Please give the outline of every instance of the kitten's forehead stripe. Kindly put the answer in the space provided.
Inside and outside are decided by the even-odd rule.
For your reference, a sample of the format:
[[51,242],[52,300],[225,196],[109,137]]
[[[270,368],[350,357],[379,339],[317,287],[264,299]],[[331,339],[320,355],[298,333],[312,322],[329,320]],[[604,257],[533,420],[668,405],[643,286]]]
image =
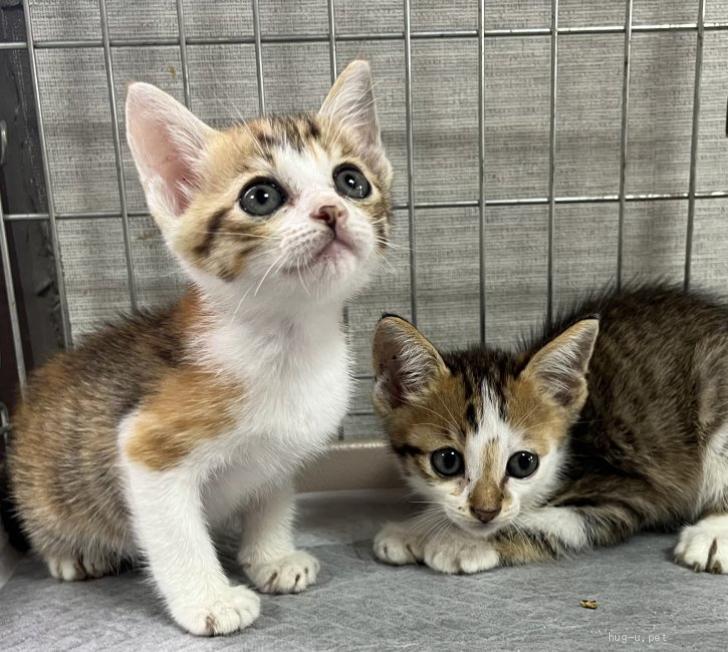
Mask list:
[[474,405],[471,401],[467,406],[466,411],[466,420],[471,429],[474,431],[476,430],[478,425],[477,420],[476,410]]

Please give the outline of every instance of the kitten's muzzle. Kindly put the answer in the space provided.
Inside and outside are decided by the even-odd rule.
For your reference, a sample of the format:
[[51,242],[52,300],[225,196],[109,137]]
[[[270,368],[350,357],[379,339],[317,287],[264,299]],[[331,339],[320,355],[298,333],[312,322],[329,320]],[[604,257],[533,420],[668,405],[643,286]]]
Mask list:
[[501,511],[501,505],[496,506],[498,507],[488,509],[479,507],[471,506],[470,509],[471,514],[476,518],[482,523],[488,523],[494,519]]

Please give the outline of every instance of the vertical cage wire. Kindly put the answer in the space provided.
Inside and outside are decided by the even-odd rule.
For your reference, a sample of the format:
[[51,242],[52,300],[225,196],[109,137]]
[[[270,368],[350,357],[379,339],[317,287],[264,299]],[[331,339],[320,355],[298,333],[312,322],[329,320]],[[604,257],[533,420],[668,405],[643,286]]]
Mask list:
[[620,139],[620,162],[618,226],[617,241],[617,262],[616,283],[617,289],[621,288],[623,275],[624,255],[624,227],[626,203],[626,183],[628,138],[629,100],[631,73],[631,50],[632,30],[633,0],[626,0],[625,17],[625,26],[622,97]]
[[108,18],[106,0],[99,0],[99,7],[101,24],[104,58],[112,123],[113,138],[122,225],[126,270],[130,304],[133,311],[137,309],[137,299],[136,284],[133,269],[133,263],[125,178],[121,145],[120,127],[114,83],[113,64],[111,53]]
[[337,62],[336,33],[335,16],[335,9],[334,0],[328,0],[327,5],[329,37],[329,53],[331,73],[331,84],[335,82],[338,73]]
[[16,365],[20,385],[21,397],[24,394],[27,376],[22,343],[18,311],[14,287],[9,247],[6,230],[7,226],[4,220],[4,214],[1,200],[0,203],[0,254],[1,258],[11,325],[11,329]]
[[692,118],[691,148],[689,177],[687,225],[685,255],[684,286],[686,290],[690,288],[693,245],[697,168],[701,90],[704,36],[705,10],[705,0],[698,0],[697,35],[695,59],[695,71]]
[[266,105],[264,85],[264,78],[262,58],[261,30],[260,26],[259,5],[259,0],[251,0],[252,4],[255,50],[257,87],[259,108],[260,115],[266,114]]
[[485,201],[485,77],[486,73],[485,66],[485,0],[479,0],[478,11],[478,161],[479,183],[478,213],[479,219],[479,301],[480,323],[480,339],[482,345],[486,343],[486,262],[485,239],[486,224]]
[[61,318],[61,327],[64,346],[68,349],[72,344],[72,340],[66,288],[59,242],[52,182],[45,132],[37,69],[30,5],[29,1],[25,0],[23,4],[24,17],[26,29],[26,44],[34,98],[44,180],[46,191],[49,228],[56,275],[56,284],[58,293]]
[[183,0],[176,0],[176,8],[178,28],[180,57],[182,73],[184,100],[185,106],[191,110],[191,99],[189,77],[189,70],[187,52],[187,43],[184,13]]
[[552,0],[551,33],[550,78],[550,111],[549,154],[548,201],[548,241],[547,264],[547,300],[546,319],[549,324],[553,323],[554,299],[554,246],[555,212],[556,130],[557,108],[558,58],[558,19],[559,5],[558,0]]
[[411,41],[412,32],[411,27],[411,5],[410,0],[404,0],[404,38],[405,72],[406,131],[407,185],[407,194],[409,241],[410,291],[411,320],[413,324],[417,325],[417,297],[416,274],[416,246],[415,213],[414,164],[414,143],[413,120]]

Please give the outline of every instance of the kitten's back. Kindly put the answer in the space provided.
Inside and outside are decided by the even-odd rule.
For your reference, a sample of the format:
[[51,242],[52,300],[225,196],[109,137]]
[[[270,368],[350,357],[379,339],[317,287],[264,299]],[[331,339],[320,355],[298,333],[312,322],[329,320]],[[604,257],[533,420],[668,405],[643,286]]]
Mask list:
[[711,440],[728,422],[728,306],[710,295],[671,287],[646,285],[592,297],[564,315],[553,332],[585,315],[600,315],[600,332],[591,361],[588,375],[589,397],[573,433],[574,470],[579,474],[596,465],[604,472],[648,477],[657,490],[672,496],[677,503],[683,498],[694,503],[696,486],[702,476],[702,457]]

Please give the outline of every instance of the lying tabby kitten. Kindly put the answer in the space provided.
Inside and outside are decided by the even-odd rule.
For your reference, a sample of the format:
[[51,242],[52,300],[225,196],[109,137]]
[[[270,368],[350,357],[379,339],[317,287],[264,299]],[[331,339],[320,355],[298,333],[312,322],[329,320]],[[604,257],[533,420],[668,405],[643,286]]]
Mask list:
[[127,136],[152,215],[190,279],[192,288],[175,306],[125,320],[86,338],[76,350],[62,354],[36,373],[17,415],[9,455],[10,482],[22,528],[55,577],[66,581],[98,576],[113,570],[122,558],[143,558],[175,622],[194,634],[220,634],[248,626],[259,614],[259,598],[249,588],[230,584],[219,562],[208,530],[242,519],[244,532],[237,558],[254,585],[263,592],[299,592],[315,581],[319,563],[308,553],[294,550],[291,531],[293,512],[291,477],[304,461],[321,451],[345,414],[350,386],[346,345],[340,322],[343,302],[362,286],[388,239],[391,169],[381,144],[368,63],[358,61],[347,66],[317,113],[260,119],[222,131],[212,130],[164,92],[146,84],[131,84],[126,103]]
[[696,570],[728,574],[728,307],[705,297],[663,287],[642,287],[584,302],[517,354],[485,348],[441,354],[413,325],[395,316],[385,316],[379,323],[374,340],[375,404],[383,419],[406,478],[434,504],[421,515],[403,523],[386,525],[375,539],[374,550],[380,560],[394,564],[422,562],[443,573],[465,573],[553,558],[593,546],[614,544],[643,529],[683,527],[674,553],[675,561]]

